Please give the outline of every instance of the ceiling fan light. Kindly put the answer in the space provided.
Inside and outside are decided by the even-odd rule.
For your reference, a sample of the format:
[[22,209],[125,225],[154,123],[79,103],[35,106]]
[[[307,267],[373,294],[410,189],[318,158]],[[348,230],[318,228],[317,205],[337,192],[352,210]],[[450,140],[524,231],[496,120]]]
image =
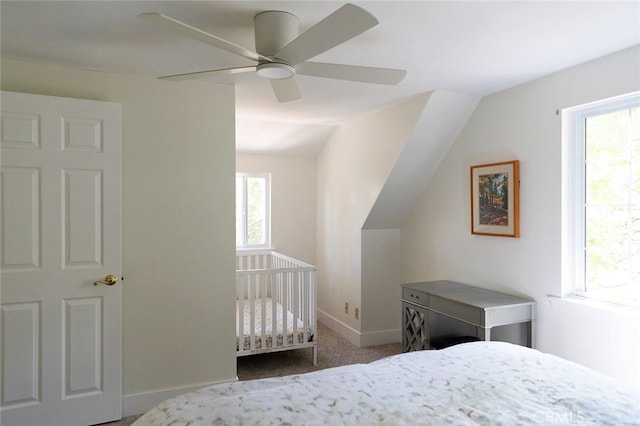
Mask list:
[[271,62],[266,63],[262,63],[257,66],[257,73],[261,76],[270,79],[287,79],[293,77],[295,74],[295,68],[287,64],[281,63]]

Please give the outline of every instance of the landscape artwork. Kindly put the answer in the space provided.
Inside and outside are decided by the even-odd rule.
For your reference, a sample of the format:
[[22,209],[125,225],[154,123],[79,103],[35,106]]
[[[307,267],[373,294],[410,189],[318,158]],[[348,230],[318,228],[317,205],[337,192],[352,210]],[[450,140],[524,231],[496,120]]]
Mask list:
[[508,192],[507,187],[508,173],[499,173],[497,174],[488,174],[479,176],[479,197],[478,201],[479,209],[479,223],[483,225],[491,225],[508,226]]
[[471,229],[473,234],[515,237],[519,236],[518,210],[519,204],[518,196],[519,178],[519,165],[517,160],[513,161],[480,165],[471,167]]

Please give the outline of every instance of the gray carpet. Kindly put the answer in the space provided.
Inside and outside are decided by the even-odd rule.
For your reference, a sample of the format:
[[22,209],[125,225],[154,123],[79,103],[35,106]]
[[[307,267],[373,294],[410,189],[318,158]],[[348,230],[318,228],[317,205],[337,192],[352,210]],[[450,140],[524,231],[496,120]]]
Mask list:
[[[353,344],[332,330],[318,322],[318,362],[316,366],[312,365],[312,349],[303,349],[242,357],[237,359],[237,373],[239,380],[249,380],[262,378],[297,374],[350,364],[371,362],[387,356],[401,353],[401,344],[397,343],[361,348]],[[125,417],[121,421],[104,424],[111,426],[128,426],[140,416]]]
[[240,380],[248,380],[260,378],[296,374],[344,365],[359,363],[367,363],[391,355],[401,353],[401,344],[397,343],[363,348],[359,348],[332,330],[318,322],[318,362],[317,366],[312,366],[312,349],[304,349],[256,355],[238,358],[237,367],[237,375]]

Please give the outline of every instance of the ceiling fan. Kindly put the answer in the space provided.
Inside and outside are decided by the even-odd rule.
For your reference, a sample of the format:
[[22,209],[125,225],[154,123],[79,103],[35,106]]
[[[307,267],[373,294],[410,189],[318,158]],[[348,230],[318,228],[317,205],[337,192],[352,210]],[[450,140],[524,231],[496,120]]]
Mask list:
[[159,77],[168,80],[183,80],[256,71],[258,75],[268,79],[279,102],[286,102],[302,98],[295,78],[296,74],[377,84],[394,85],[400,82],[406,74],[405,70],[329,63],[309,62],[306,61],[348,40],[378,24],[376,18],[363,9],[352,4],[346,4],[302,34],[298,34],[298,18],[293,14],[282,11],[267,11],[259,13],[254,17],[255,35],[255,52],[159,13],[141,13],[138,18],[206,43],[256,62],[256,65],[203,71]]

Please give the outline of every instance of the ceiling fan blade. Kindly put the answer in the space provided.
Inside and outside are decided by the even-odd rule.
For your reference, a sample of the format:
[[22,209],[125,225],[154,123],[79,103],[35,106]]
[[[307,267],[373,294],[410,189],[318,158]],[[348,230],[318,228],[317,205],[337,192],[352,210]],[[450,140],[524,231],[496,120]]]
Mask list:
[[248,66],[246,67],[240,67],[225,69],[220,69],[203,71],[187,73],[158,77],[159,79],[171,81],[179,81],[211,77],[223,75],[237,74],[241,73],[255,71],[257,66]]
[[239,55],[257,62],[260,61],[266,61],[271,62],[271,59],[250,50],[218,37],[162,14],[158,13],[140,13],[138,18],[150,23],[172,30],[181,34],[214,46],[234,54]]
[[295,67],[298,74],[327,78],[354,81],[388,85],[393,85],[398,84],[406,75],[406,70],[360,66],[312,62],[304,62]]
[[271,79],[270,82],[275,95],[279,102],[288,102],[302,98],[297,84],[294,77],[286,79]]
[[293,40],[277,52],[275,56],[284,60],[292,65],[297,65],[348,40],[378,24],[376,18],[360,7],[350,4],[346,4],[330,15]]

